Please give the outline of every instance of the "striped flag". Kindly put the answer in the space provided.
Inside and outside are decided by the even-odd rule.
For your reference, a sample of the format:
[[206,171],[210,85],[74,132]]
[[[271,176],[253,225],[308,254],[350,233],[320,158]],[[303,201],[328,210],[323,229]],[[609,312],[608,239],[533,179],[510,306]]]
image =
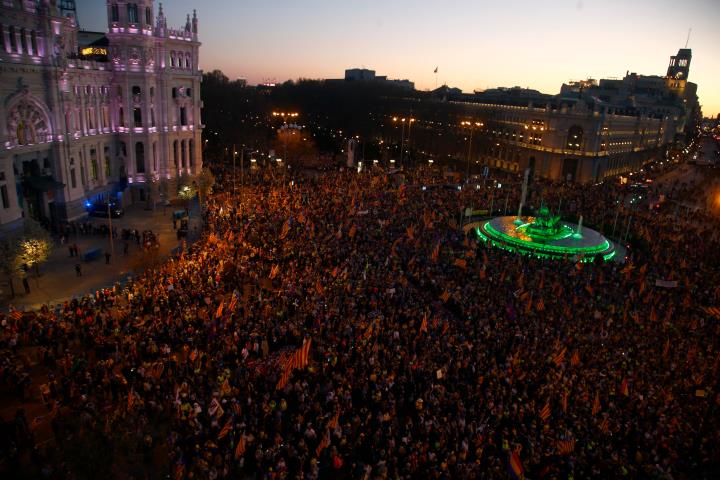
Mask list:
[[355,235],[357,230],[356,226],[353,224],[348,233],[348,235],[351,239],[354,238]]
[[132,387],[128,395],[127,405],[127,409],[128,411],[132,410],[135,403],[135,395],[134,390]]
[[567,349],[566,347],[563,347],[560,352],[553,356],[552,362],[556,364],[554,365],[559,366],[564,362]]
[[407,227],[406,232],[407,236],[410,240],[414,239],[414,226],[410,225],[412,226]]
[[467,268],[467,264],[466,260],[462,259],[456,259],[454,263],[454,265],[464,270]]
[[428,325],[427,316],[427,312],[425,312],[421,323],[419,332],[421,333],[425,332],[426,334],[428,331]]
[[283,225],[283,227],[279,237],[282,241],[286,237],[290,230],[290,222],[288,218]]
[[221,317],[223,312],[224,302],[221,301],[221,302],[217,309],[215,313],[215,318],[219,318]]
[[600,422],[599,427],[600,431],[605,434],[607,434],[610,432],[609,427],[609,421],[607,417],[604,417],[602,421]]
[[232,312],[233,312],[238,302],[239,296],[239,291],[235,290],[232,295],[231,300],[228,307],[231,313]]
[[321,452],[330,445],[330,432],[331,431],[327,430],[316,449],[316,456],[320,456]]
[[280,266],[278,265],[273,265],[271,268],[269,275],[269,277],[271,280],[275,278],[279,273],[280,269]]
[[567,413],[568,401],[569,395],[569,391],[565,390],[562,395],[562,401],[561,399],[563,413]]
[[600,398],[599,396],[599,392],[596,392],[596,393],[593,404],[591,413],[593,414],[591,415],[596,415],[600,412],[601,408]]
[[444,302],[448,302],[448,301],[450,298],[450,294],[446,289],[440,296],[439,298]]
[[508,472],[511,476],[513,478],[517,480],[524,480],[524,470],[518,451],[514,450],[509,456],[508,467]]
[[218,435],[218,440],[220,440],[227,436],[228,434],[232,429],[232,423],[233,421],[232,416],[226,423],[221,430]]
[[545,422],[548,420],[551,414],[551,409],[549,399],[541,410],[539,414],[540,418]]
[[244,434],[241,434],[234,452],[235,459],[238,459],[244,455],[246,448],[246,442]]
[[576,366],[580,364],[580,359],[579,354],[576,349],[572,354],[570,362],[572,366]]
[[620,393],[625,396],[629,396],[629,393],[628,382],[627,378],[624,378],[621,383],[620,388]]
[[575,439],[572,435],[568,435],[563,438],[557,441],[556,447],[559,455],[570,455],[574,451],[575,445]]
[[22,319],[23,313],[20,311],[13,309],[10,313],[10,317],[17,321],[19,321]]

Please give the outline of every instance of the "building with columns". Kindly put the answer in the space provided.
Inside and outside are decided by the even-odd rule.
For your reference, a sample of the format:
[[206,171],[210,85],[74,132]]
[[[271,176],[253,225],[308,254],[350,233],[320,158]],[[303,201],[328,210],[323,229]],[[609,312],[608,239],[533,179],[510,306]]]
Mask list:
[[185,25],[176,29],[168,28],[161,3],[156,14],[152,0],[107,0],[108,32],[79,32],[75,18],[61,16],[57,0],[0,0],[0,232],[18,225],[24,216],[33,217],[48,226],[85,216],[87,203],[113,198],[125,204],[157,197],[163,189],[168,196],[175,195],[177,177],[198,174],[202,166],[200,84],[203,74],[198,68],[199,48],[197,15],[188,15]]

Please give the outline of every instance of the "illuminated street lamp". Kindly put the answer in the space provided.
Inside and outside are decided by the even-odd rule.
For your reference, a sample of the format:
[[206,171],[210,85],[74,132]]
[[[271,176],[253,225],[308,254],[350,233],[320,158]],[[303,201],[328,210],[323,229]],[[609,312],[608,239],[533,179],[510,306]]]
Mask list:
[[462,121],[460,125],[466,127],[470,128],[469,144],[468,148],[467,165],[466,179],[466,183],[469,183],[470,175],[470,163],[472,144],[473,133],[475,128],[484,126],[484,124],[480,122],[466,121]]
[[404,128],[406,121],[408,125],[408,139],[410,136],[410,131],[411,125],[417,120],[411,117],[409,118],[400,118],[395,116],[393,118],[393,122],[401,122],[401,134],[400,157],[400,164],[403,165],[404,151]]

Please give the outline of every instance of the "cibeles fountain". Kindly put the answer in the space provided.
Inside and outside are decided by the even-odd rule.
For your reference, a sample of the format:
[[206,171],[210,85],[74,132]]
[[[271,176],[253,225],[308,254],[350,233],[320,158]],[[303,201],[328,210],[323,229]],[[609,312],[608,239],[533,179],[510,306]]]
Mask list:
[[601,258],[605,261],[615,258],[618,252],[617,245],[595,230],[582,226],[582,216],[577,224],[560,220],[560,215],[552,215],[546,205],[542,205],[535,216],[502,216],[483,221],[474,229],[478,237],[485,241],[489,241],[496,247],[523,254],[547,258],[565,258],[569,260],[588,262]]

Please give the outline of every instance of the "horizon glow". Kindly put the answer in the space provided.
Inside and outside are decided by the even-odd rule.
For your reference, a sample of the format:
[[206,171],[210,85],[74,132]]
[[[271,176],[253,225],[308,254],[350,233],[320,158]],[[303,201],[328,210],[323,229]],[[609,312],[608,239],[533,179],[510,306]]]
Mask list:
[[[563,82],[591,78],[622,78],[627,71],[647,75],[665,75],[670,56],[685,46],[689,27],[692,31],[688,45],[693,53],[688,80],[697,84],[704,116],[716,117],[720,111],[720,2],[713,0],[688,0],[679,3],[666,0],[556,0],[549,2],[518,0],[512,3],[454,0],[439,3],[422,0],[343,2],[324,0],[297,2],[287,0],[207,1],[173,0],[162,2],[169,28],[184,26],[186,15],[197,8],[201,46],[200,67],[206,71],[221,69],[230,79],[245,78],[249,84],[303,78],[342,78],[346,68],[364,67],[375,70],[377,74],[414,81],[417,90],[429,90],[444,84],[470,92],[487,88],[521,86],[552,94],[558,93]],[[107,31],[107,2],[77,0],[79,25],[88,30]]]

